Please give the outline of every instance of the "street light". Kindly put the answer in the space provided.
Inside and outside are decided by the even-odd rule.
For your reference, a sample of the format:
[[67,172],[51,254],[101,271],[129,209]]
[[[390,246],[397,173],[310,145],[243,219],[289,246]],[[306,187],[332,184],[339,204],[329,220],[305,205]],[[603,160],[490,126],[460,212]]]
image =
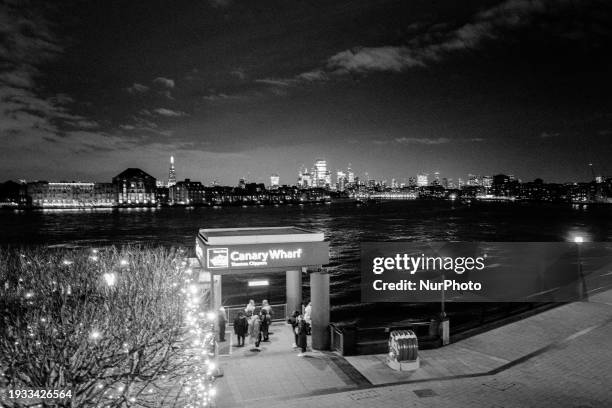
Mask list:
[[580,235],[576,235],[573,240],[577,245],[578,261],[579,275],[581,283],[579,291],[579,300],[588,300],[588,293],[586,285],[585,277],[583,271],[582,261],[581,256],[581,244],[585,242],[584,237]]

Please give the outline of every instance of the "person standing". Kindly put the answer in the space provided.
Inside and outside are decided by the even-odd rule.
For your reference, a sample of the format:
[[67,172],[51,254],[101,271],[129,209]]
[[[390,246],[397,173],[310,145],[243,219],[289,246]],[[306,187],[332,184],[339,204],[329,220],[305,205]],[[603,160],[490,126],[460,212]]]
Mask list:
[[300,314],[298,311],[294,311],[290,317],[288,318],[287,323],[291,325],[291,329],[294,335],[294,341],[292,346],[294,349],[298,347],[297,344],[297,332],[296,328],[298,323],[297,318]]
[[261,319],[261,331],[263,339],[261,340],[264,342],[268,342],[269,340],[269,328],[271,323],[271,319],[266,309],[262,308],[260,317]]
[[307,348],[307,334],[308,326],[304,319],[303,315],[299,315],[297,318],[297,324],[295,329],[297,337],[297,342],[296,340],[297,345],[302,351],[297,355],[300,357],[304,356]]
[[309,302],[305,308],[304,313],[304,319],[307,324],[307,334],[310,335],[311,333],[311,328],[312,322],[311,318],[312,304],[313,303]]
[[240,312],[234,321],[234,331],[237,337],[238,347],[243,347],[245,344],[245,338],[248,328],[248,323],[246,318],[243,312]]
[[268,301],[269,300],[264,299],[262,302],[262,310],[266,310],[267,314],[271,317],[272,317],[272,308]]
[[219,308],[217,320],[219,333],[219,342],[223,342],[225,341],[226,319],[225,308],[222,306]]
[[249,316],[255,312],[255,303],[253,299],[250,299],[248,304],[246,305],[245,310],[246,315]]
[[256,348],[251,350],[254,351],[261,351],[258,349],[261,341],[261,321],[259,315],[253,315],[252,318],[252,325],[250,329],[250,339],[251,343],[254,343],[255,347]]

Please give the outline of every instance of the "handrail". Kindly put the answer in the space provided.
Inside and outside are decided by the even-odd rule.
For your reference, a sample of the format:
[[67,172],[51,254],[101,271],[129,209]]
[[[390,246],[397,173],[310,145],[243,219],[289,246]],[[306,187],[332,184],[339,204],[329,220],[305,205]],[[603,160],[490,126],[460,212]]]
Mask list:
[[[270,304],[272,311],[272,321],[275,322],[280,321],[284,321],[287,317],[287,304]],[[245,310],[245,306],[239,305],[233,305],[229,306],[224,306],[226,313],[226,319],[228,325],[233,325],[234,318],[238,315],[238,313]],[[261,305],[255,306],[255,313],[259,313],[261,309]]]

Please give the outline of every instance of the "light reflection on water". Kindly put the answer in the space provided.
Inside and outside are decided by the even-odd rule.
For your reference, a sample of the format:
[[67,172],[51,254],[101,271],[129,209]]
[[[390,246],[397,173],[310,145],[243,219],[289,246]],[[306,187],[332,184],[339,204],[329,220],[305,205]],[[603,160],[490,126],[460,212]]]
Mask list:
[[527,205],[515,203],[489,203],[466,205],[444,202],[404,201],[357,206],[349,204],[232,208],[73,210],[56,210],[29,212],[0,211],[0,245],[95,246],[130,243],[175,246],[184,246],[192,250],[198,228],[245,227],[293,225],[321,230],[330,243],[331,257],[328,269],[331,275],[331,295],[335,313],[349,314],[365,312],[370,306],[359,304],[359,243],[369,241],[562,241],[572,234],[581,233],[593,241],[612,241],[612,207],[581,206],[575,210],[570,206]]

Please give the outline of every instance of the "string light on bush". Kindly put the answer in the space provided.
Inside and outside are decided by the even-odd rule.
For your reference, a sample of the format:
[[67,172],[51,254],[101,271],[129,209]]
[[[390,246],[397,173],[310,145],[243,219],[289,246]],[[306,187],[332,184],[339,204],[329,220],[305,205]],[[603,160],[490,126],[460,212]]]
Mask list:
[[115,285],[117,279],[115,274],[113,273],[105,273],[104,272],[103,277],[105,281],[108,286],[112,286]]
[[[191,341],[193,360],[193,375],[187,377],[183,385],[183,392],[186,398],[186,407],[198,408],[211,406],[215,393],[213,386],[216,364],[210,359],[215,357],[214,323],[216,316],[214,312],[205,312],[200,309],[199,287],[194,282],[194,278],[190,276],[185,279],[186,287],[181,292],[185,294],[185,321]],[[187,274],[192,275],[185,270]]]
[[95,340],[99,340],[101,338],[101,334],[98,330],[94,329],[90,334],[90,339]]

